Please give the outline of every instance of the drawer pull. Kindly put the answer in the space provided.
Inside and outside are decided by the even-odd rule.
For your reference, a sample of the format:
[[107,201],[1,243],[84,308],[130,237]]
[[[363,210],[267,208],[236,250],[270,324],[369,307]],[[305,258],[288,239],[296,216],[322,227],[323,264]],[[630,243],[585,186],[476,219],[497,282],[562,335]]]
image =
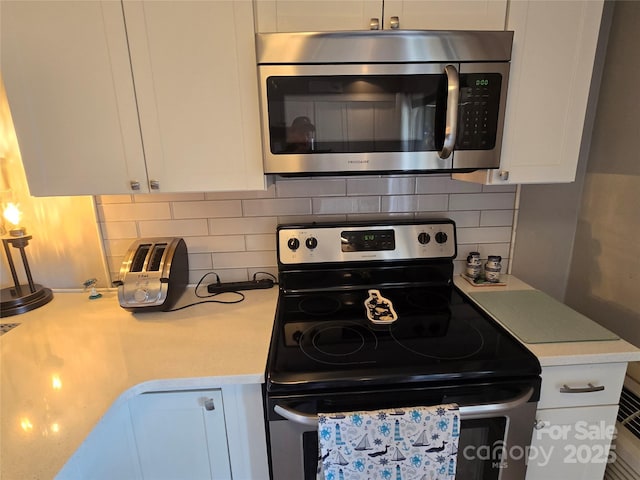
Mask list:
[[587,387],[577,388],[568,387],[565,383],[560,389],[560,393],[589,393],[603,391],[605,390],[605,386],[595,386],[589,382]]

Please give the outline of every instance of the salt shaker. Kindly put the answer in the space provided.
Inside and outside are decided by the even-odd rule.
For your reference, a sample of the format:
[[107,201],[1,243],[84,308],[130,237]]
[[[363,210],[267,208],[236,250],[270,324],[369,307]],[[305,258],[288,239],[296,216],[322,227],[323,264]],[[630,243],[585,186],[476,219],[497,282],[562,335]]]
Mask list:
[[500,261],[502,260],[501,256],[493,255],[495,256],[488,256],[487,261],[484,266],[485,276],[485,280],[490,283],[498,283],[500,280],[500,274],[502,266]]
[[482,266],[479,252],[470,252],[467,258],[466,272],[466,276],[474,280],[480,277],[481,270],[481,266]]

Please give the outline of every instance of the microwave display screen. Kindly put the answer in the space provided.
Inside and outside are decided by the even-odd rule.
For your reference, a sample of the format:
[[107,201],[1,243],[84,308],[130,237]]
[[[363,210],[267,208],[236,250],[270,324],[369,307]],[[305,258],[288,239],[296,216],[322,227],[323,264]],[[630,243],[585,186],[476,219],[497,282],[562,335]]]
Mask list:
[[[267,78],[267,95],[270,149],[272,154],[318,153],[413,152],[431,152],[441,150],[444,140],[447,88],[447,77],[443,74],[436,74],[271,76]],[[500,73],[461,73],[460,78],[460,96],[458,111],[458,132],[455,149],[460,150],[489,150],[495,148],[502,77]]]

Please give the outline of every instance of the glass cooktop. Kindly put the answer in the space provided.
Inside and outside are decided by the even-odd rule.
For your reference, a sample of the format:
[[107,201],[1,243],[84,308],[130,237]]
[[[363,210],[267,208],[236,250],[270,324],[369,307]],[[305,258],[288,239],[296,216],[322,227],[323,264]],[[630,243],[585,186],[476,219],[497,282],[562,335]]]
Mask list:
[[351,388],[355,386],[392,385],[411,383],[445,384],[449,382],[480,381],[540,374],[540,367],[536,358],[501,327],[474,307],[452,286],[436,287],[392,287],[379,289],[380,295],[391,303],[398,319],[392,322],[381,320],[376,324],[368,318],[365,302],[371,294],[367,289],[280,295],[267,369],[267,387],[269,391],[283,391]]

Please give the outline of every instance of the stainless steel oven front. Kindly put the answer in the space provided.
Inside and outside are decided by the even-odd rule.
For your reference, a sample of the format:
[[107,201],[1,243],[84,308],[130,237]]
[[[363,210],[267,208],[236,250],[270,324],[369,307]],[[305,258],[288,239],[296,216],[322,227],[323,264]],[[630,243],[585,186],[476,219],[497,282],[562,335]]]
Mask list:
[[272,395],[267,397],[268,423],[272,480],[316,480],[319,470],[317,412],[377,409],[382,405],[391,408],[442,402],[460,404],[461,425],[457,461],[456,478],[467,480],[522,480],[525,476],[527,457],[533,429],[539,380],[445,387],[432,387],[370,391],[357,391],[301,395]]

